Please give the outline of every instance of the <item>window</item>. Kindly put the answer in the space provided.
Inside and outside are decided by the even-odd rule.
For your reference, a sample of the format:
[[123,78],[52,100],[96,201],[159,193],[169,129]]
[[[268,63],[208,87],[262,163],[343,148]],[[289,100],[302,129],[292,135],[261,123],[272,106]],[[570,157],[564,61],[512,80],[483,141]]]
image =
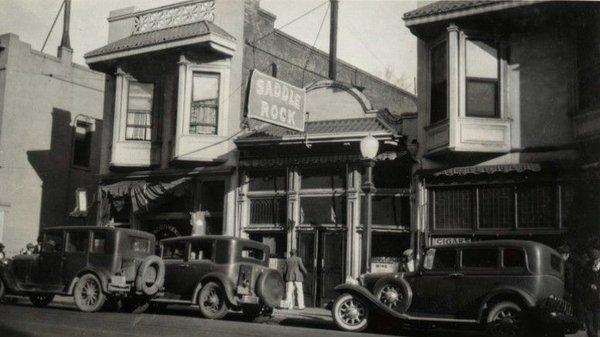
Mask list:
[[164,244],[163,254],[162,258],[166,260],[183,260],[185,255],[185,251],[186,243],[184,242],[171,242],[173,243]]
[[518,226],[521,228],[544,228],[553,227],[557,225],[556,217],[557,213],[556,190],[554,186],[550,185],[524,185],[517,188],[518,208]]
[[436,249],[434,259],[432,270],[436,271],[437,270],[451,270],[455,269],[457,265],[456,256],[456,250],[450,249]]
[[467,187],[463,188],[451,188],[435,190],[433,193],[434,197],[433,215],[434,223],[434,229],[441,230],[452,230],[469,229],[473,228],[474,214],[473,210],[474,206],[474,189]]
[[[372,197],[373,217],[372,223],[377,225],[400,226],[410,226],[410,203],[409,196],[386,196],[376,195]],[[363,209],[366,209],[366,198],[363,198]]]
[[262,249],[250,247],[242,247],[241,252],[241,257],[244,258],[249,258],[261,261],[263,261],[265,257],[265,253]]
[[406,188],[410,188],[411,180],[411,176],[410,169],[403,168],[393,165],[388,165],[377,163],[373,169],[373,182],[376,188],[381,189]]
[[137,252],[141,252],[146,253],[150,252],[150,240],[148,239],[136,237],[129,237],[129,249],[132,251]]
[[267,198],[254,198],[250,199],[250,224],[262,224],[281,225],[285,224],[287,217],[287,198],[283,197],[271,197]]
[[92,253],[104,253],[108,252],[107,242],[107,233],[105,232],[93,232],[92,245]]
[[66,252],[73,253],[79,253],[86,252],[88,248],[89,238],[89,233],[86,231],[75,231],[71,232],[68,232],[68,235],[66,248]]
[[152,112],[153,100],[154,84],[150,83],[142,83],[134,81],[129,82],[128,104],[126,124],[126,140],[137,140],[148,141],[152,140]]
[[271,76],[276,78],[277,76],[278,68],[276,64],[275,63],[271,63],[270,67],[271,69]]
[[503,266],[506,268],[525,268],[525,256],[524,251],[520,249],[510,248],[505,248],[503,251]]
[[494,248],[495,249],[466,249],[462,251],[462,268],[498,268],[498,259],[499,253],[498,249]]
[[430,122],[432,124],[447,118],[448,85],[448,53],[447,42],[443,41],[431,49],[430,56],[431,78],[430,98],[431,102],[430,113]]
[[483,229],[510,229],[514,227],[514,186],[493,185],[489,186],[482,186],[479,190],[479,210],[480,220],[479,227]]
[[92,135],[91,124],[86,122],[81,121],[77,121],[75,127],[74,133],[73,156],[73,165],[86,168],[90,166],[90,157],[91,151]]
[[219,106],[219,92],[220,74],[195,72],[193,75],[192,90],[192,97],[190,113],[189,134],[217,134],[217,126]]
[[345,223],[345,197],[331,195],[333,196],[313,197],[301,197],[300,205],[301,207],[301,218],[300,222],[303,224],[311,224],[315,225],[328,224],[341,224]]
[[63,236],[62,232],[58,231],[50,231],[45,234],[42,246],[42,252],[49,253],[54,253],[62,251],[63,241]]
[[499,66],[498,49],[495,42],[483,40],[466,40],[466,115],[474,117],[499,117]]
[[286,172],[282,170],[269,170],[267,171],[252,171],[248,173],[249,179],[249,191],[268,191],[273,192],[286,190]]
[[212,260],[213,250],[213,242],[192,242],[190,256],[190,260]]
[[341,168],[315,168],[313,169],[306,169],[301,171],[301,189],[305,190],[308,189],[327,189],[331,190],[336,189],[341,189],[345,188],[345,169]]

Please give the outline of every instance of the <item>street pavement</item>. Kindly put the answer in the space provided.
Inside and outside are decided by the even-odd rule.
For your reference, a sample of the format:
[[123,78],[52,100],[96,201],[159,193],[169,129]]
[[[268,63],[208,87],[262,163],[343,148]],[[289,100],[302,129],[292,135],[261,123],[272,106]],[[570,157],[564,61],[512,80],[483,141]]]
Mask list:
[[[16,302],[0,304],[0,337],[59,337],[78,336],[86,337],[129,336],[162,336],[175,337],[179,336],[242,337],[301,337],[347,336],[350,334],[337,330],[327,311],[319,309],[309,309],[302,311],[276,310],[272,318],[262,318],[257,322],[246,322],[241,314],[231,313],[223,320],[218,321],[201,319],[197,309],[180,306],[171,307],[159,314],[150,313],[140,314],[132,314],[113,312],[83,313],[78,311],[70,299],[60,298],[45,308],[37,308],[31,305],[28,300],[21,299]],[[436,330],[414,331],[389,329],[376,333],[352,333],[352,337],[399,336],[430,336],[439,337],[466,336],[481,337],[485,335],[480,332]],[[580,333],[577,337],[585,335]]]

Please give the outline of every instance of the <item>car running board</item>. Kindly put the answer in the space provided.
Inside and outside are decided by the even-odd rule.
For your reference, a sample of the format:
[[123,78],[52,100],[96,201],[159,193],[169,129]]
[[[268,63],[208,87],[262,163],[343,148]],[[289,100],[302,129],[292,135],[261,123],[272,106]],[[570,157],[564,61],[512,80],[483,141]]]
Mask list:
[[407,320],[414,321],[421,321],[438,322],[459,323],[463,323],[474,324],[479,323],[479,321],[474,319],[462,319],[447,317],[443,317],[421,316],[415,316],[407,314],[402,314],[402,317]]
[[189,305],[193,304],[192,301],[186,300],[167,299],[161,298],[157,298],[159,299],[152,299],[151,302],[161,303],[178,304],[185,304]]

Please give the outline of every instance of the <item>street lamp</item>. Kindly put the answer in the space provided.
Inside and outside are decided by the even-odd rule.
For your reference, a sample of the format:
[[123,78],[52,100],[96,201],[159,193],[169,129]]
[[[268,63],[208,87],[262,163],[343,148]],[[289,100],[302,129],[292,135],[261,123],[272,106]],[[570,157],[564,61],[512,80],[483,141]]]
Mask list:
[[371,236],[372,214],[372,194],[376,191],[373,182],[373,168],[375,164],[375,160],[379,147],[379,141],[370,134],[363,138],[360,143],[360,150],[364,161],[365,171],[365,176],[362,185],[362,190],[364,191],[366,199],[366,210],[363,228],[362,243],[362,272],[366,273],[370,272],[371,248]]

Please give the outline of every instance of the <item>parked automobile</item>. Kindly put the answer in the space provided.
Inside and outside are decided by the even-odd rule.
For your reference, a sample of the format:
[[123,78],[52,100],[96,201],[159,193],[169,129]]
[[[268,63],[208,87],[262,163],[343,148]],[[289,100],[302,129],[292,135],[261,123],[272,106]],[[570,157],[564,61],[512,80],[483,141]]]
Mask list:
[[564,291],[563,260],[555,250],[540,243],[517,240],[497,240],[432,247],[427,250],[422,263],[413,273],[364,274],[360,276],[358,285],[344,284],[334,288],[339,295],[332,305],[332,316],[338,327],[348,331],[360,331],[365,329],[374,316],[382,316],[403,324],[434,324],[438,326],[446,324],[471,324],[477,327],[485,327],[491,336],[516,336],[535,331],[560,335],[577,331],[580,325],[573,319],[571,305],[562,299]]
[[39,307],[44,307],[52,301],[55,295],[73,296],[75,304],[81,311],[92,312],[100,310],[107,300],[121,301],[125,310],[133,311],[148,304],[150,299],[157,294],[163,285],[165,268],[161,259],[153,253],[155,249],[155,237],[151,234],[135,230],[104,227],[77,226],[79,227],[55,227],[46,229],[41,232],[42,245],[39,254],[27,255],[18,255],[0,264],[0,299],[6,294],[28,296],[33,304]]
[[229,309],[240,310],[250,319],[272,312],[273,308],[279,305],[284,293],[284,282],[279,271],[269,268],[269,247],[259,242],[243,239],[224,236],[190,236],[165,239],[160,242],[162,255],[166,268],[164,296],[152,301],[163,304],[181,304],[198,305],[201,313],[205,318],[218,319],[225,317]]

